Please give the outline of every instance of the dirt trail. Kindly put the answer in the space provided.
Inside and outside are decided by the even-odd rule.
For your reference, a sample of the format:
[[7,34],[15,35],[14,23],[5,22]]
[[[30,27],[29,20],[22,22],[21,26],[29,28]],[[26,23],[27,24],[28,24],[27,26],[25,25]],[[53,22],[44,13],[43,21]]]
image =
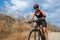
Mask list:
[[60,32],[49,32],[49,40],[60,40]]
[[[9,37],[5,39],[2,40],[27,40],[27,37],[29,32],[24,32],[22,33],[16,33],[13,35],[12,35]],[[50,32],[48,33],[49,37],[49,40],[60,40],[60,32]]]
[[60,32],[49,32],[48,34],[49,40],[60,40]]

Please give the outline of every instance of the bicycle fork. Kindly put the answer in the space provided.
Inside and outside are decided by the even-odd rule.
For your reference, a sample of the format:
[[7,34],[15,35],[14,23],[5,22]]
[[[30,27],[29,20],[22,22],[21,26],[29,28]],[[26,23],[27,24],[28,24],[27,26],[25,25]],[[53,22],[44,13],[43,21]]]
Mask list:
[[[38,32],[38,36],[36,36],[36,31],[34,33],[34,40],[36,40],[36,37],[39,38],[37,40],[40,40],[40,28],[38,26],[37,34]],[[35,29],[37,29],[36,27]]]
[[34,33],[34,40],[36,40],[36,30]]
[[40,28],[38,26],[38,40],[40,40]]

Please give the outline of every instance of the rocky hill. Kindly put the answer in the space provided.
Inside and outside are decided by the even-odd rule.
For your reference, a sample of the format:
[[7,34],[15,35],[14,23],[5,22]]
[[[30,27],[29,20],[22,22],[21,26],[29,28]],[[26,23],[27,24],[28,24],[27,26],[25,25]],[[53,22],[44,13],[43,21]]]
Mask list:
[[[31,25],[27,24],[25,20],[22,21],[11,17],[6,15],[0,14],[0,40],[23,40],[27,38],[27,34],[31,29],[32,28]],[[49,23],[48,24],[47,26],[49,27],[47,27],[49,31],[54,31],[55,32],[60,31],[56,26]]]

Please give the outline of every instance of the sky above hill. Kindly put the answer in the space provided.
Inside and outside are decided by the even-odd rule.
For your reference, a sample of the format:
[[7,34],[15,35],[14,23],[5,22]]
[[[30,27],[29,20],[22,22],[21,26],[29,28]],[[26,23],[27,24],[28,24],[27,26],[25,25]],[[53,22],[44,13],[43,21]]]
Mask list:
[[3,14],[14,16],[16,18],[17,18],[22,15],[28,15],[34,13],[33,5],[36,4],[38,4],[40,7],[40,9],[44,10],[46,14],[47,18],[46,16],[46,20],[53,24],[58,25],[56,26],[60,26],[60,1],[58,0],[0,0],[0,13]]

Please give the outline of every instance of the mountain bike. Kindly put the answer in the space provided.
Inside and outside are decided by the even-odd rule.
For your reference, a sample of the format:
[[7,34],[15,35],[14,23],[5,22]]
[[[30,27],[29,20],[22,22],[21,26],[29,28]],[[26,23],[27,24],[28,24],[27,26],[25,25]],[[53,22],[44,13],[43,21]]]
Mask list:
[[[29,32],[28,36],[28,40],[46,40],[44,34],[42,27],[39,26],[41,25],[37,25],[37,27],[35,27]],[[36,22],[36,20],[31,21],[34,22]],[[30,23],[30,22],[29,21],[29,23]]]

